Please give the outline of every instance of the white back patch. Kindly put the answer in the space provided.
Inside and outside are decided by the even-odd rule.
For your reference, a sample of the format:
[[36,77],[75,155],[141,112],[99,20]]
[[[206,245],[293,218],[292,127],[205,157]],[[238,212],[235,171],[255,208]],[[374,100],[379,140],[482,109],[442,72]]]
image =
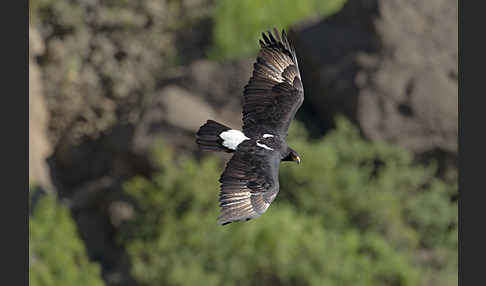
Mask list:
[[268,134],[263,134],[262,138],[263,136],[263,138],[274,137],[274,135]]
[[224,132],[223,132],[218,136],[223,140],[222,145],[227,148],[232,150],[236,150],[237,146],[242,142],[246,140],[249,140],[251,138],[246,137],[242,131],[237,130],[231,129],[233,130],[228,130]]
[[268,150],[273,150],[271,151],[275,150],[269,147],[264,144],[259,143],[259,142],[257,139],[256,145],[260,147]]

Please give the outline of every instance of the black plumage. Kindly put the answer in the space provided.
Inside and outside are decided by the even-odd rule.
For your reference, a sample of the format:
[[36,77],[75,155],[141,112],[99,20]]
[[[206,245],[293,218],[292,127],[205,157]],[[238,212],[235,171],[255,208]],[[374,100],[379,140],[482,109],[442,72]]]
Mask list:
[[246,221],[257,217],[264,213],[275,198],[279,190],[278,172],[281,161],[296,161],[300,164],[300,158],[297,152],[288,146],[285,140],[291,122],[304,99],[304,92],[295,51],[288,41],[285,31],[280,34],[275,28],[273,33],[262,33],[261,48],[254,64],[253,74],[244,89],[243,114],[243,123],[242,132],[230,128],[212,120],[208,120],[199,130],[196,135],[198,144],[202,150],[230,152],[234,154],[228,163],[220,178],[221,188],[219,200],[221,211],[218,221],[222,225],[235,221]]
[[252,76],[244,89],[243,118],[243,132],[250,135],[270,131],[286,137],[288,128],[298,109],[301,105],[304,99],[304,94],[295,51],[288,41],[285,31],[282,31],[281,39],[277,30],[274,30],[277,40],[273,37],[272,33],[268,32],[269,37],[262,33],[264,41],[260,40],[261,49],[258,55],[254,68]]

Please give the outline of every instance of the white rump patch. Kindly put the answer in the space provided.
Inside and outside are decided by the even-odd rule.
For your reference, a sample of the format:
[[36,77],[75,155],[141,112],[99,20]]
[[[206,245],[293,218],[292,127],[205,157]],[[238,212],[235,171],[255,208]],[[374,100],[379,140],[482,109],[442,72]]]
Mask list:
[[263,138],[274,137],[274,135],[270,134],[263,134],[262,138],[263,136]]
[[221,133],[219,136],[223,140],[222,145],[227,148],[232,150],[236,150],[237,146],[242,142],[251,139],[244,135],[244,133],[238,130],[233,130],[233,129]]
[[259,141],[257,141],[256,144],[258,146],[268,150],[273,150],[271,151],[275,150],[269,147],[264,144],[259,143]]

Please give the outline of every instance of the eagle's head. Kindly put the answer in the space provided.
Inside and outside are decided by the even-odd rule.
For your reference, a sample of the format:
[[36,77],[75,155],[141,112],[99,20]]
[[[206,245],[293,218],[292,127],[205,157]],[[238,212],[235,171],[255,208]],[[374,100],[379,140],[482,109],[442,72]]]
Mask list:
[[282,161],[293,161],[299,164],[301,163],[301,159],[299,155],[296,151],[289,147],[288,150],[289,152],[287,156],[282,159]]

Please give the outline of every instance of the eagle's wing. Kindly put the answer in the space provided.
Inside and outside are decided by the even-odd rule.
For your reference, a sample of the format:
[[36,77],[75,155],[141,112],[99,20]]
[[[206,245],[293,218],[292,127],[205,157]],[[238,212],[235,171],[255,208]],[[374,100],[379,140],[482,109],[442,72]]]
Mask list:
[[246,134],[261,133],[262,129],[266,132],[273,132],[283,136],[287,135],[288,128],[298,109],[301,105],[304,99],[303,87],[297,61],[295,50],[289,43],[284,30],[281,37],[276,29],[274,29],[274,35],[268,31],[268,38],[263,32],[262,35],[264,41],[260,40],[261,49],[255,62],[252,76],[249,81],[244,90],[243,115],[243,132]]
[[270,204],[275,198],[279,190],[279,184],[278,177],[280,161],[280,154],[277,152],[266,152],[262,155],[242,152],[237,151],[227,164],[225,169],[220,178],[221,186],[220,196],[219,198],[221,210],[218,222],[223,225],[235,221],[243,221],[258,217],[266,211]]

